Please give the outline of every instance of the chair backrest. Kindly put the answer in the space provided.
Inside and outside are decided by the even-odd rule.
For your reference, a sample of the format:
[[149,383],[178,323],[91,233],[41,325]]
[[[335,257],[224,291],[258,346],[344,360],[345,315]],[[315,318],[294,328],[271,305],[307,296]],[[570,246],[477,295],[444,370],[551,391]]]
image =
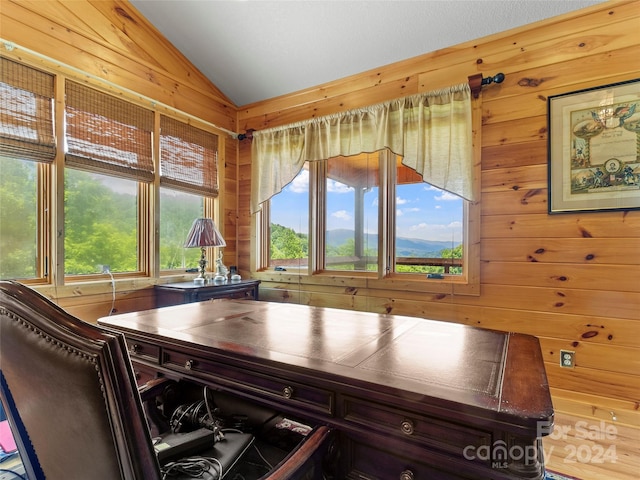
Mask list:
[[117,333],[77,319],[34,290],[14,282],[0,282],[0,393],[10,423],[17,437],[16,441],[30,479],[66,480],[87,479],[159,480],[160,473],[123,336]]

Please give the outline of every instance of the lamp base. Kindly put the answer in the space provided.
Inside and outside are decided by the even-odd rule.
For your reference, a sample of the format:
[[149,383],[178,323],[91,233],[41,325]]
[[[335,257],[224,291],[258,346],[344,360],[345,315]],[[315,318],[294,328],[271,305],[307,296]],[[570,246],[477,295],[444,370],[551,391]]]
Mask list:
[[213,281],[214,284],[223,284],[227,282],[227,277],[218,273],[214,276]]

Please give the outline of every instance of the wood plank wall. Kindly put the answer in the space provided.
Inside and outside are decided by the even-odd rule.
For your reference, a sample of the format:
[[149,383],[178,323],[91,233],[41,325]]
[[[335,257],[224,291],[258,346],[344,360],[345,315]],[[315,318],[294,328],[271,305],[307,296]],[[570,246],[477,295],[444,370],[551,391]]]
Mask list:
[[[358,280],[340,282],[328,277],[302,278],[263,272],[253,274],[263,280],[260,299],[422,316],[490,328],[528,333],[540,338],[557,410],[609,422],[615,414],[618,424],[640,427],[640,237],[640,211],[547,215],[547,96],[640,78],[640,2],[625,1],[608,3],[460,45],[274,99],[239,108],[238,127],[243,130],[277,126],[463,82],[469,75],[506,73],[504,84],[486,87],[481,95],[482,108],[481,293],[478,297],[401,293],[377,290]],[[238,246],[243,271],[249,270],[253,230],[249,213],[250,143],[244,139],[239,148],[239,191]],[[566,369],[559,366],[559,349],[576,351],[576,368]]]
[[[368,287],[366,282],[337,280],[329,277],[306,279],[261,273],[261,298],[428,317],[484,327],[528,333],[540,337],[556,409],[571,416],[610,422],[613,414],[632,444],[640,441],[640,257],[640,211],[547,216],[547,142],[546,98],[556,94],[640,77],[640,1],[611,2],[425,55],[299,92],[238,108],[213,86],[125,0],[76,0],[71,4],[63,0],[0,0],[0,37],[83,72],[109,82],[229,130],[239,132],[290,123],[466,81],[469,75],[506,73],[505,83],[485,88],[481,96],[482,110],[481,292],[479,296],[433,295],[386,291]],[[249,276],[253,234],[249,212],[250,172],[250,143],[227,137],[222,158],[224,177],[221,201],[226,241],[225,264],[238,264],[243,276]],[[111,286],[106,283],[42,289],[69,311],[91,322],[111,309]],[[118,313],[154,306],[150,287],[158,279],[137,279],[118,283],[115,306]],[[559,368],[558,350],[576,350],[576,369]],[[637,463],[637,445],[616,468],[623,479]],[[2,53],[38,64],[41,60],[18,50]],[[581,471],[581,478],[593,478]]]

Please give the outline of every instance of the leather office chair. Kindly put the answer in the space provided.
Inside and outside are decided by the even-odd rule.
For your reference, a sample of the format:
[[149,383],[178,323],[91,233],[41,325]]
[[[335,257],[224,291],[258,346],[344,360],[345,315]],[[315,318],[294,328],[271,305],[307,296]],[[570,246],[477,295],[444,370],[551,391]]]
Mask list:
[[[157,480],[162,478],[123,335],[119,333],[77,319],[34,290],[17,283],[2,281],[0,285],[0,394],[22,458],[30,480],[87,480]],[[300,447],[264,478],[282,480],[302,478],[322,478],[318,468],[318,453],[326,451],[330,429],[320,427],[302,443]]]

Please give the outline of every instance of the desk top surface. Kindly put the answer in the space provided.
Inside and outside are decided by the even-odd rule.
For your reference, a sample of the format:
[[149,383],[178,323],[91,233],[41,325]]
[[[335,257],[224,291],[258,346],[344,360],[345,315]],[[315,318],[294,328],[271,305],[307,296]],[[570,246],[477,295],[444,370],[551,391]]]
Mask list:
[[400,316],[301,305],[241,300],[219,300],[181,305],[106,317],[99,320],[100,324],[143,336],[152,341],[166,345],[178,344],[233,356],[239,356],[299,369],[310,369],[319,374],[395,392],[458,403],[532,421],[552,419],[553,411],[538,339],[533,336],[486,330],[453,323]]

